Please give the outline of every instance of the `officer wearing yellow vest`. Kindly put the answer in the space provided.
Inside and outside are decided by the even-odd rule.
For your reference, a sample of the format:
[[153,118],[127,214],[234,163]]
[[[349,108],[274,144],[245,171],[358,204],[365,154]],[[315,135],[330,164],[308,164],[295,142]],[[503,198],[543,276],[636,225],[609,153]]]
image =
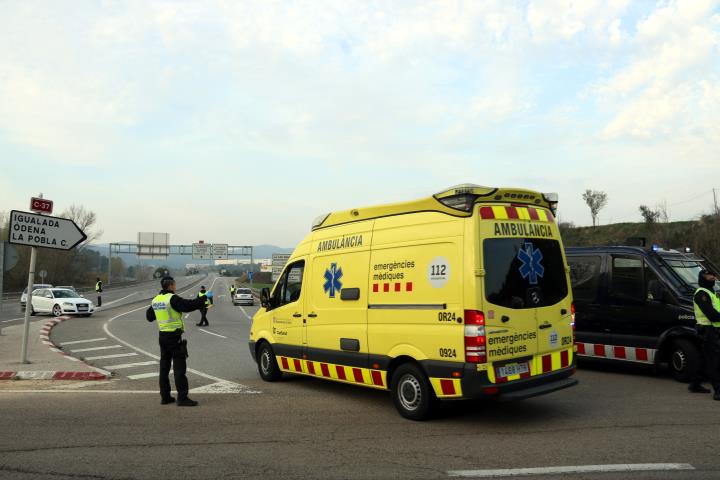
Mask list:
[[208,296],[207,292],[204,286],[201,286],[201,290],[198,294],[198,299],[204,299],[204,303],[202,308],[200,308],[201,318],[200,323],[196,324],[198,326],[210,326],[207,317],[207,312],[213,303],[213,300],[211,296]]
[[[156,321],[159,329],[159,341],[161,353],[159,385],[162,405],[176,402],[178,406],[195,406],[199,403],[187,397],[189,388],[186,374],[187,342],[182,338],[185,328],[182,314],[203,308],[206,304],[202,298],[187,300],[175,294],[176,284],[173,278],[167,276],[161,280],[161,292],[152,300],[152,304],[146,313],[147,321]],[[169,376],[171,366],[174,371],[175,386],[178,393],[177,401],[171,395]]]
[[230,288],[230,297],[231,303],[234,299],[234,297],[236,290],[236,288],[233,283]]
[[102,300],[101,295],[103,290],[102,289],[102,283],[101,279],[97,276],[97,284],[96,282],[95,290],[97,294],[97,306],[100,307],[102,303]]
[[[698,282],[699,287],[694,296],[694,306],[697,329],[703,339],[703,353],[706,372],[714,391],[714,400],[720,401],[720,297],[714,290],[717,277],[709,271],[700,271]],[[710,392],[697,382],[692,382],[688,389],[692,392]]]

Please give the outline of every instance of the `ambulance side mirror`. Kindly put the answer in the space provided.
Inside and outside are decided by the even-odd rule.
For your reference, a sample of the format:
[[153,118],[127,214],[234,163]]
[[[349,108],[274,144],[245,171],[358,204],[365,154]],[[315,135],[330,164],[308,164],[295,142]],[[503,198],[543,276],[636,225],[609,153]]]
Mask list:
[[269,289],[267,287],[263,288],[262,288],[260,297],[261,305],[264,308],[268,308],[270,305],[270,293]]

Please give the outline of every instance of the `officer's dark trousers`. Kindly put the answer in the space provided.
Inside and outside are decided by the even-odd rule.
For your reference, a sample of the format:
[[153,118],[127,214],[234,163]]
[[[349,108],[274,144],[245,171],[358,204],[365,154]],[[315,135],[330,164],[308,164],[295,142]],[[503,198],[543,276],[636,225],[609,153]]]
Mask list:
[[97,301],[97,305],[99,308],[102,304],[102,300],[101,295],[98,294]]
[[706,371],[708,378],[712,385],[715,393],[720,393],[720,329],[710,327],[706,327],[703,336],[703,353]]
[[208,320],[206,315],[208,310],[207,308],[201,308],[200,311],[201,315],[201,319],[199,324],[202,325],[208,326],[209,324]]
[[186,399],[188,395],[188,381],[186,375],[186,371],[187,367],[185,353],[181,346],[182,336],[180,333],[170,332],[160,332],[159,341],[161,351],[159,384],[161,397],[168,400],[171,396],[171,389],[169,379],[169,374],[171,367],[173,368],[175,384],[178,394],[178,400]]

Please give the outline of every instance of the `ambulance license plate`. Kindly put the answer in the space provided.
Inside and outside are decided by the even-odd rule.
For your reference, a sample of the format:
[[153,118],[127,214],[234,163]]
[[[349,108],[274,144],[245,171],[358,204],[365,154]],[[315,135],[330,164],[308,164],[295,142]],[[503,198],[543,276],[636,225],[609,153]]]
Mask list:
[[529,366],[527,362],[521,362],[523,363],[512,364],[508,364],[501,367],[496,367],[496,376],[502,378],[506,378],[515,375],[520,375],[525,374],[529,372]]

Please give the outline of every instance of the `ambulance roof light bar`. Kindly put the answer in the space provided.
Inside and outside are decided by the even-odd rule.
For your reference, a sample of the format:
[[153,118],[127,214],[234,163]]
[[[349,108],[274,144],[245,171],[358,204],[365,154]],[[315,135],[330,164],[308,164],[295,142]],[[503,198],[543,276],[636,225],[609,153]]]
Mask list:
[[314,219],[312,223],[312,227],[310,228],[314,229],[320,227],[331,214],[330,213],[326,213],[319,216]]
[[559,200],[559,194],[554,192],[552,193],[544,193],[543,195],[544,199],[548,202],[550,209],[554,216],[557,216],[557,212]]

